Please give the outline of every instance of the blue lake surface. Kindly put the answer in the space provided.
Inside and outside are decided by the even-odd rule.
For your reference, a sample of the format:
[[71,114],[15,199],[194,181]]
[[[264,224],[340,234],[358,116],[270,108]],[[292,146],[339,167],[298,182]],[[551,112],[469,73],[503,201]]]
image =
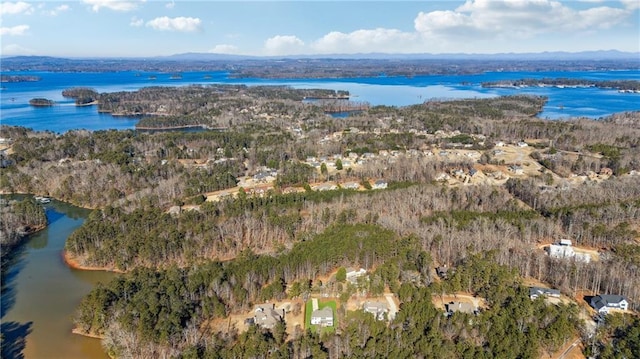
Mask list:
[[[480,84],[487,81],[514,80],[525,78],[573,78],[595,80],[640,80],[640,69],[620,71],[556,72],[492,72],[470,75],[438,75],[407,77],[375,77],[340,79],[240,79],[230,78],[227,72],[183,72],[180,79],[171,79],[171,73],[136,72],[76,73],[38,72],[7,72],[2,74],[39,76],[42,80],[35,82],[5,83],[1,92],[0,119],[1,124],[22,126],[38,130],[46,130],[60,133],[75,129],[101,130],[106,129],[133,129],[138,118],[113,117],[107,114],[99,114],[96,106],[76,107],[71,99],[64,99],[61,93],[64,89],[81,86],[94,88],[98,92],[132,91],[149,86],[182,86],[194,84],[286,85],[296,88],[318,88],[350,91],[353,100],[367,102],[373,105],[404,106],[418,104],[432,99],[483,98],[505,95],[526,94],[548,96],[548,102],[538,117],[553,119],[563,119],[573,117],[587,117],[596,119],[619,112],[640,110],[640,94],[629,93],[593,88],[571,88],[535,87],[518,89],[504,88],[482,88]],[[54,107],[36,108],[29,105],[28,101],[37,96],[57,101]]]

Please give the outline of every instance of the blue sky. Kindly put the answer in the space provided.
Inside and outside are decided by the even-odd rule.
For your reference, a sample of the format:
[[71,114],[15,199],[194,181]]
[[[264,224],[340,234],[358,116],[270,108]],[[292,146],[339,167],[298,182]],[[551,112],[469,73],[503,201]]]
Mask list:
[[599,0],[566,1],[536,0],[400,1],[216,1],[99,0],[67,1],[4,1],[0,3],[2,56],[17,55],[39,55],[77,57],[148,57],[191,52],[266,55],[385,53],[514,53],[556,51],[614,50],[640,52],[640,0],[603,1]]

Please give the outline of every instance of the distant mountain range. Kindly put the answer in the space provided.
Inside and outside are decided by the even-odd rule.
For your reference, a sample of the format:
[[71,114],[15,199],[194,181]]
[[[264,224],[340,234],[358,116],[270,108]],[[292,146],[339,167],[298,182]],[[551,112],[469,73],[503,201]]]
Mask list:
[[607,59],[605,60],[620,59],[640,59],[640,53],[624,52],[613,50],[600,50],[599,51],[567,52],[514,53],[479,54],[461,53],[455,53],[433,54],[428,53],[406,54],[376,53],[304,55],[274,56],[256,56],[225,54],[201,53],[186,53],[167,56],[154,57],[149,59],[172,60],[192,60],[196,61],[207,60],[240,60],[275,59],[279,58],[288,59],[394,59],[408,60],[429,59],[484,60],[592,60]]
[[48,61],[53,61],[62,59],[73,60],[97,60],[106,61],[123,60],[134,61],[138,60],[175,61],[226,61],[292,59],[337,59],[410,60],[430,59],[437,60],[445,59],[466,60],[585,60],[597,60],[636,59],[640,61],[640,53],[626,52],[615,50],[599,50],[600,51],[564,52],[512,53],[479,54],[467,53],[455,53],[433,54],[427,53],[405,54],[379,53],[335,54],[294,55],[282,56],[260,56],[208,53],[198,53],[192,52],[165,56],[143,57],[80,57],[66,58],[46,56],[2,56],[3,60]]

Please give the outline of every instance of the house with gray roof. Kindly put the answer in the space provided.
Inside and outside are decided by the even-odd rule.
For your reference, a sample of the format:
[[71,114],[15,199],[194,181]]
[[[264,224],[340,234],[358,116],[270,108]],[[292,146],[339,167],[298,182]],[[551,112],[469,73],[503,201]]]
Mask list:
[[531,287],[529,288],[530,298],[533,300],[537,298],[542,296],[547,297],[554,297],[559,298],[560,296],[560,292],[558,289],[554,289],[538,287]]
[[283,320],[284,316],[284,310],[275,310],[275,304],[264,303],[266,304],[260,304],[255,306],[254,311],[254,323],[262,328],[271,329],[279,322]]
[[319,325],[325,327],[333,326],[334,320],[332,307],[328,306],[322,309],[318,309],[313,311],[311,316],[310,323],[313,325]]
[[351,189],[355,190],[359,189],[360,185],[358,182],[346,182],[341,185],[343,189]]
[[451,302],[445,305],[448,314],[451,315],[458,312],[462,313],[471,314],[477,314],[478,308],[471,303],[463,302]]
[[365,312],[373,314],[377,320],[383,320],[386,312],[387,314],[389,310],[387,302],[375,301],[368,301],[363,304],[363,309]]
[[625,297],[620,295],[612,295],[602,294],[591,298],[590,304],[598,313],[607,314],[610,309],[614,309],[627,310],[629,304]]
[[366,270],[362,268],[357,269],[351,268],[353,267],[349,267],[347,268],[346,269],[346,280],[352,284],[356,284],[359,277],[363,276],[366,274]]
[[388,185],[386,181],[381,179],[379,179],[374,182],[372,186],[372,189],[383,189],[387,188]]

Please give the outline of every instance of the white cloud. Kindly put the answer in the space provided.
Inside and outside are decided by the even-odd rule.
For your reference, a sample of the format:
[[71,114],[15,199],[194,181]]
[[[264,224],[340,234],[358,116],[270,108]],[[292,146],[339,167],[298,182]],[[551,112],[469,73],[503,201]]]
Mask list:
[[136,17],[136,16],[131,17],[130,26],[135,27],[140,27],[144,25],[144,20]]
[[213,48],[208,51],[209,53],[228,54],[235,54],[239,53],[239,49],[237,46],[226,44],[218,44]]
[[632,10],[640,9],[640,1],[638,0],[620,0],[620,1],[627,9]]
[[628,25],[634,14],[633,6],[640,7],[640,0],[621,0],[617,7],[610,1],[600,5],[601,0],[585,0],[593,5],[574,6],[554,0],[468,0],[454,9],[418,13],[414,20],[414,32],[390,28],[361,29],[349,33],[334,31],[306,44],[294,35],[272,37],[265,42],[265,53],[277,55],[311,53],[325,54],[338,53],[369,53],[376,52],[389,53],[496,52],[543,51],[548,48],[576,51],[586,46],[580,41],[596,30]]
[[585,10],[579,11],[579,20],[573,25],[580,29],[586,29],[594,27],[606,29],[618,24],[628,15],[628,11],[621,9],[606,7],[598,7]]
[[17,36],[24,35],[29,28],[29,25],[16,25],[18,26],[8,27],[1,27],[0,30],[0,35],[5,36]]
[[120,11],[125,12],[133,10],[137,8],[139,1],[111,0],[83,0],[84,3],[90,5],[92,10],[97,13],[101,8],[104,8],[116,11]]
[[186,17],[182,17],[170,18],[165,16],[163,17],[159,17],[149,21],[146,24],[147,27],[150,27],[156,30],[167,31],[194,32],[200,30],[201,22],[199,18]]
[[606,28],[622,21],[629,16],[630,12],[624,9],[603,6],[591,8],[584,10],[575,10],[557,1],[547,0],[469,0],[453,11],[434,11],[426,13],[420,12],[414,22],[415,29],[427,37],[447,37],[464,36],[470,39],[485,36],[497,38],[528,38],[542,33],[561,32],[573,32],[596,28]]
[[415,33],[409,33],[394,29],[378,28],[376,29],[362,29],[354,31],[350,33],[335,32],[331,32],[314,42],[312,46],[318,53],[359,53],[382,52],[405,52],[409,49],[414,47],[415,43],[417,37]]
[[64,4],[56,7],[52,10],[47,11],[43,12],[47,15],[52,16],[56,16],[63,12],[69,11],[71,9],[68,5]]
[[16,44],[10,44],[3,47],[2,48],[2,54],[5,55],[27,55],[34,54],[34,51]]
[[20,1],[18,2],[4,2],[0,3],[0,15],[4,15],[11,14],[9,15],[24,14],[29,14],[33,13],[33,8],[31,4],[24,2]]
[[271,55],[279,55],[300,54],[304,51],[304,42],[296,36],[290,35],[277,35],[266,40],[264,46],[267,53]]
[[175,3],[174,1],[170,1],[172,2],[167,2],[169,3],[165,4],[165,8],[169,9],[173,9],[175,7]]

